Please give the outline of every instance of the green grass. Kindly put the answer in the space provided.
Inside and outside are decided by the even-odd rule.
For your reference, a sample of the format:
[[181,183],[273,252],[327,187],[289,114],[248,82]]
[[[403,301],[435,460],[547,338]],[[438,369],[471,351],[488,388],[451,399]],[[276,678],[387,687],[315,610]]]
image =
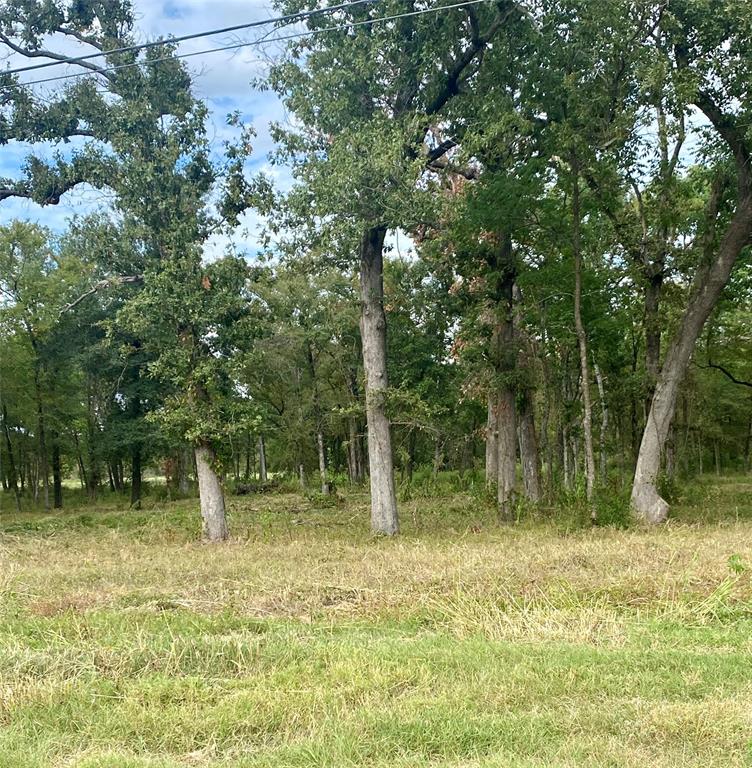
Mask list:
[[656,530],[581,527],[577,515],[555,516],[550,511],[511,527],[497,527],[491,510],[470,490],[441,498],[414,496],[402,505],[404,535],[395,540],[372,539],[367,530],[367,498],[355,493],[333,507],[292,493],[231,499],[232,543],[213,547],[198,543],[196,502],[153,502],[137,513],[106,504],[54,514],[0,515],[0,768],[141,768],[325,766],[540,766],[752,766],[752,584],[752,482],[739,477],[687,487],[669,525]]

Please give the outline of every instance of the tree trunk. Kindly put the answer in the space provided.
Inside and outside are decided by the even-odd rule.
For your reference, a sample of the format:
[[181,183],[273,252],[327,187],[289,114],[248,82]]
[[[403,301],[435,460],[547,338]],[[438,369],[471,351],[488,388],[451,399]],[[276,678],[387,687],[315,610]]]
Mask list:
[[673,423],[669,430],[666,446],[665,459],[665,473],[668,478],[673,478],[675,473],[675,455],[676,451],[675,442],[675,431]]
[[2,409],[2,414],[5,440],[8,453],[8,477],[11,488],[13,489],[16,507],[16,511],[21,512],[21,507],[20,494],[18,484],[18,477],[12,442],[10,436],[10,429],[8,423],[8,416],[5,404],[3,402]]
[[411,427],[408,437],[408,453],[406,470],[407,472],[407,480],[411,485],[413,478],[416,458],[417,438],[417,434],[415,429]]
[[47,512],[50,508],[49,491],[49,472],[45,426],[45,417],[42,398],[39,364],[35,364],[34,373],[34,381],[37,411],[38,443],[40,473],[42,477],[44,508]]
[[130,505],[134,508],[139,509],[141,505],[142,476],[142,454],[140,444],[137,443],[133,445],[131,453],[131,484]]
[[660,369],[661,327],[659,311],[663,280],[663,265],[658,263],[645,275],[646,281],[644,299],[645,351],[645,371],[646,375],[645,414],[649,412]]
[[517,441],[516,420],[516,409],[514,393],[509,387],[503,387],[499,393],[497,409],[498,445],[498,486],[497,493],[499,517],[503,522],[512,522],[514,518],[514,511],[516,476],[516,445]]
[[527,500],[534,504],[539,504],[541,496],[540,475],[540,463],[534,413],[534,405],[531,390],[524,389],[521,396],[520,409],[519,439],[520,445],[520,457],[522,469],[524,494]]
[[265,442],[262,434],[258,439],[259,469],[259,478],[260,482],[264,483],[268,481],[265,448]]
[[388,389],[386,358],[386,316],[384,310],[383,277],[383,245],[386,232],[385,227],[373,227],[364,232],[360,245],[361,318],[360,323],[366,384],[366,408],[371,498],[371,527],[374,532],[389,535],[395,535],[399,529],[392,451],[390,422],[386,413],[386,397]]
[[[580,238],[580,225],[581,219],[579,185],[579,176],[575,167],[572,197],[572,243],[574,259],[575,284],[574,299],[574,319],[580,359],[580,381],[583,404],[583,431],[585,455],[586,493],[588,501],[592,503],[595,479],[595,466],[592,437],[592,407],[590,390],[587,338],[581,314],[582,294],[582,258]],[[591,518],[595,520],[595,508],[591,505]]]
[[199,490],[201,513],[203,521],[203,536],[211,542],[226,540],[229,535],[226,519],[224,497],[219,477],[214,469],[215,455],[213,449],[205,443],[196,447],[195,453]]
[[182,496],[187,496],[190,491],[190,484],[189,477],[191,464],[193,463],[190,450],[187,448],[181,448],[178,453],[176,470],[178,475],[177,480],[178,491]]
[[60,451],[59,437],[56,431],[53,431],[51,435],[52,466],[53,488],[53,508],[60,509],[63,507],[61,458]]
[[321,489],[321,494],[328,495],[330,492],[330,488],[328,480],[327,471],[326,453],[323,433],[320,431],[317,432],[317,448],[318,458]]
[[633,509],[638,517],[647,523],[659,523],[666,519],[670,507],[657,491],[657,481],[661,463],[661,457],[674,413],[679,386],[684,376],[696,342],[706,321],[716,304],[740,253],[752,237],[752,196],[748,187],[745,191],[740,189],[741,193],[737,203],[737,209],[724,234],[714,259],[709,252],[705,254],[706,263],[699,268],[693,282],[691,293],[677,333],[670,345],[658,380],[639,451],[631,495]]
[[596,379],[601,409],[601,420],[599,441],[600,461],[600,475],[601,483],[605,486],[607,479],[607,463],[606,440],[609,417],[608,407],[605,396],[604,380],[597,362],[594,362],[594,372]]
[[440,471],[444,461],[444,457],[443,452],[444,442],[438,434],[435,438],[434,449],[434,455],[432,469],[432,477],[436,479]]
[[312,345],[308,343],[307,348],[308,363],[312,382],[313,400],[313,408],[316,425],[316,440],[319,468],[321,490],[321,494],[328,495],[330,490],[327,474],[327,467],[326,454],[323,431],[323,422],[317,376],[316,365]]
[[485,476],[487,488],[491,488],[495,487],[498,481],[498,425],[496,397],[494,393],[488,393],[487,415],[486,438]]

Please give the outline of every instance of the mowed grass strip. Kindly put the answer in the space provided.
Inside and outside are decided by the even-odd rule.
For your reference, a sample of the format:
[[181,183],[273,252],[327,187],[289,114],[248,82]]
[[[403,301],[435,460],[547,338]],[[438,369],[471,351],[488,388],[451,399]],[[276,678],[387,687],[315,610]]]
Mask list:
[[[752,609],[748,563],[752,562],[752,525],[734,511],[710,525],[675,523],[659,530],[583,530],[545,521],[505,529],[494,526],[484,510],[467,509],[467,499],[430,500],[421,512],[406,513],[406,534],[396,542],[369,538],[359,496],[336,509],[318,509],[305,499],[287,496],[233,501],[234,543],[207,547],[192,540],[194,506],[183,502],[134,514],[118,510],[4,517],[0,531],[0,767],[144,768],[282,766],[752,766]],[[736,480],[733,494],[718,494],[719,503],[736,504],[749,487]]]

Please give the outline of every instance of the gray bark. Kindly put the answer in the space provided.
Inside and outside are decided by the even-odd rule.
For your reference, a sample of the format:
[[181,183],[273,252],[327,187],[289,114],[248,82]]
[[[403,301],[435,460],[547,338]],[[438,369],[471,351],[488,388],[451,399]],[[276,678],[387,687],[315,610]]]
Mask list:
[[8,423],[8,414],[4,402],[2,405],[2,414],[5,440],[8,453],[8,479],[14,495],[17,512],[21,512],[21,507],[20,494],[18,484],[18,477],[12,442],[10,436],[10,429]]
[[260,482],[267,482],[267,469],[265,449],[265,443],[263,435],[258,438],[259,469],[259,478]]
[[366,408],[371,498],[371,526],[373,531],[380,534],[393,535],[399,531],[399,525],[396,498],[390,424],[386,411],[386,397],[388,389],[386,358],[386,317],[384,309],[383,276],[383,245],[386,232],[385,227],[374,227],[365,230],[360,244],[361,330],[364,368],[366,381]]
[[514,510],[516,479],[516,445],[517,441],[516,418],[516,409],[514,392],[508,387],[502,387],[498,395],[497,408],[498,452],[498,489],[497,494],[500,519],[506,522],[514,521]]
[[485,467],[485,475],[486,485],[489,489],[495,487],[498,481],[498,432],[497,405],[495,401],[495,395],[489,392],[487,407],[486,444]]
[[714,258],[706,251],[704,265],[699,268],[695,277],[687,306],[679,328],[667,351],[666,358],[659,376],[641,443],[634,476],[631,498],[635,514],[646,523],[660,523],[666,519],[670,507],[657,491],[657,482],[662,455],[675,409],[678,390],[683,379],[696,342],[706,321],[716,304],[740,253],[752,237],[752,194],[748,186],[739,197],[736,211],[725,232]]
[[[583,404],[583,431],[585,455],[586,491],[588,501],[592,502],[595,479],[595,466],[592,436],[592,406],[590,389],[587,338],[581,314],[582,292],[582,258],[580,238],[580,216],[579,175],[575,169],[573,181],[572,210],[573,223],[572,240],[574,259],[575,285],[574,300],[574,319],[580,359],[580,381]],[[591,518],[595,515],[593,506],[591,510]]]
[[203,522],[203,534],[206,539],[213,542],[226,540],[229,535],[226,519],[224,497],[220,479],[214,468],[215,455],[213,449],[207,444],[203,444],[196,447],[195,456],[199,489],[200,505]]
[[533,397],[530,390],[524,390],[521,397],[519,427],[520,458],[522,469],[524,494],[527,500],[535,504],[539,504],[541,497],[540,470],[540,464],[537,435],[535,425]]
[[327,473],[326,454],[323,433],[319,431],[317,434],[317,447],[321,490],[322,494],[327,495],[330,493],[330,488]]
[[605,485],[607,478],[607,463],[606,440],[609,418],[608,406],[606,401],[605,394],[604,380],[597,362],[594,362],[594,372],[597,384],[601,409],[601,420],[599,441],[600,461],[600,469],[601,483]]

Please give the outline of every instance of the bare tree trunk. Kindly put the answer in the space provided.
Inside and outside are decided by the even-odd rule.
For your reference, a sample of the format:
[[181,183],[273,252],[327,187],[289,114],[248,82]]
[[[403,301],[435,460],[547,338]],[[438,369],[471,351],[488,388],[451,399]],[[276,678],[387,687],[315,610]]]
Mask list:
[[351,485],[359,482],[358,471],[357,448],[356,444],[357,440],[357,428],[356,421],[354,416],[350,416],[348,420],[348,434],[347,449],[348,471]]
[[[749,184],[745,186],[740,178],[740,193],[735,214],[727,227],[715,257],[711,256],[712,238],[708,241],[705,254],[705,264],[699,268],[694,278],[689,300],[676,335],[670,344],[658,381],[642,439],[636,466],[631,496],[633,508],[637,516],[648,523],[658,523],[666,520],[669,506],[657,491],[657,480],[661,464],[661,457],[674,413],[679,386],[684,376],[696,342],[706,321],[716,304],[740,253],[752,237],[752,195]],[[722,192],[720,186],[715,185],[709,206],[711,217],[715,221],[718,201]],[[745,178],[749,171],[746,165],[739,173]]]
[[178,453],[177,461],[178,487],[179,494],[186,496],[190,491],[189,475],[190,471],[190,465],[192,464],[191,453],[188,448],[181,448]]
[[[581,390],[583,402],[583,431],[585,454],[586,492],[588,501],[592,503],[595,479],[595,466],[592,436],[592,407],[590,390],[587,338],[581,314],[582,294],[582,258],[580,238],[580,228],[581,216],[580,207],[579,176],[576,169],[576,164],[574,164],[572,200],[572,215],[573,219],[572,240],[574,259],[575,284],[574,299],[574,318],[580,358]],[[591,506],[591,518],[595,520],[595,508]]]
[[53,507],[60,510],[63,506],[62,481],[62,473],[59,437],[57,431],[52,431],[51,436],[52,473],[53,481]]
[[486,445],[485,468],[485,475],[486,485],[489,489],[497,485],[498,479],[498,425],[496,397],[493,393],[489,393],[487,407]]
[[322,494],[329,495],[330,489],[327,474],[327,469],[326,454],[323,431],[323,425],[316,367],[312,344],[307,344],[307,351],[308,363],[312,381],[314,418],[316,422],[316,441],[319,467],[321,490]]
[[[50,510],[49,487],[49,471],[46,439],[45,418],[43,403],[40,377],[39,364],[35,362],[34,373],[34,381],[37,411],[38,443],[39,455],[40,473],[42,477],[44,509]],[[36,351],[36,343],[34,347]]]
[[646,278],[644,299],[645,351],[646,392],[645,397],[645,413],[649,411],[660,369],[661,327],[659,311],[663,282],[663,263],[652,264],[652,269],[645,268]]
[[215,455],[213,449],[207,444],[201,444],[195,448],[195,453],[199,490],[201,513],[203,521],[203,535],[211,542],[226,540],[229,535],[226,519],[224,497],[219,477],[214,469]]
[[386,413],[386,397],[388,389],[386,358],[386,319],[383,300],[383,245],[386,232],[385,227],[374,227],[365,231],[360,244],[361,328],[364,367],[366,378],[366,407],[371,497],[371,527],[374,532],[389,535],[395,535],[399,529],[392,451],[390,423]]
[[675,431],[673,423],[669,430],[666,446],[665,459],[665,473],[668,478],[673,478],[675,471]]
[[514,519],[514,511],[516,480],[516,445],[517,441],[516,418],[516,408],[514,392],[508,387],[503,387],[499,393],[497,409],[498,443],[498,488],[497,495],[500,520],[511,523]]
[[561,431],[562,466],[564,487],[571,490],[572,484],[572,475],[569,460],[568,431],[567,425],[563,423]]
[[519,432],[520,454],[522,469],[524,494],[528,501],[538,505],[541,497],[540,474],[540,463],[534,413],[534,405],[532,395],[529,389],[524,389],[521,396]]
[[130,505],[134,508],[139,509],[141,505],[142,479],[142,457],[141,446],[139,443],[135,443],[132,448],[131,455],[131,484]]
[[20,513],[21,507],[20,494],[18,484],[18,477],[12,442],[10,436],[10,429],[8,423],[8,414],[4,402],[2,408],[2,414],[5,440],[8,453],[8,477],[10,485],[13,490],[16,506],[16,510]]
[[327,471],[326,454],[323,433],[320,431],[317,432],[317,448],[318,458],[321,489],[322,494],[327,495],[330,493],[330,488],[328,480]]
[[259,469],[259,481],[263,483],[268,481],[265,449],[265,442],[262,434],[258,439]]
[[608,407],[605,396],[604,380],[597,362],[594,362],[594,372],[597,384],[601,409],[601,420],[599,441],[600,459],[600,469],[601,483],[605,486],[607,479],[607,463],[606,440],[609,418],[609,414]]

